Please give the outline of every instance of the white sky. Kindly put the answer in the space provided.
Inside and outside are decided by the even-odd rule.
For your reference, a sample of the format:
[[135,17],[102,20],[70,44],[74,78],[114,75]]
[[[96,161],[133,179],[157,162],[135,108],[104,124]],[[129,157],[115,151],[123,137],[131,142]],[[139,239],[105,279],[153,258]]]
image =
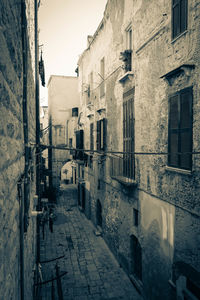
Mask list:
[[[76,76],[75,70],[77,66],[77,62],[80,54],[87,48],[87,35],[93,35],[102,19],[107,0],[42,0],[39,9],[39,45],[44,44],[43,49],[43,56],[45,67],[45,80],[47,85],[50,75],[55,75]],[[40,99],[41,105],[47,105],[47,88],[40,86]]]

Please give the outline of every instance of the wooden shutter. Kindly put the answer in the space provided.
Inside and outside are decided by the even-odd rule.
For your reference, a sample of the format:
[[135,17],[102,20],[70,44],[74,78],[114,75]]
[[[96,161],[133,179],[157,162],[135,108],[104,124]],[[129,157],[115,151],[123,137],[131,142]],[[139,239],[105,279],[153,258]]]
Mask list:
[[187,9],[188,11],[187,4],[187,0],[173,0],[172,7],[172,37],[174,38],[187,29]]
[[80,138],[79,145],[79,149],[84,149],[84,131],[82,130],[80,130]]
[[104,150],[105,152],[106,147],[106,143],[107,127],[107,118],[106,120],[105,118],[101,120],[102,124],[101,129],[101,134],[102,138],[100,139],[102,139],[101,150]]
[[176,95],[170,98],[169,109],[169,136],[168,134],[169,142],[168,140],[169,150],[168,148],[170,155],[169,153],[168,159],[169,165],[174,166],[178,166],[179,157],[178,156],[178,149],[179,137],[178,139],[179,133],[179,97],[180,96]]
[[180,30],[180,0],[173,0],[173,6],[172,10],[173,20],[172,27],[173,25],[173,38],[175,38],[178,34],[179,36]]
[[[180,95],[180,152],[191,152],[192,150],[192,93],[191,89],[185,89]],[[188,153],[186,153],[180,155],[180,167],[186,169],[191,169],[192,161],[192,155]]]
[[101,126],[100,121],[97,121],[97,141],[96,139],[97,146],[97,150],[101,150],[100,149],[101,133],[100,130]]
[[93,131],[94,123],[91,123],[90,126],[90,150],[92,150],[93,152],[94,148],[94,140]]
[[180,28],[181,26],[181,32],[184,32],[187,28],[187,8],[188,10],[187,5],[187,0],[181,0],[181,23]]
[[80,149],[80,142],[79,144],[80,140],[80,131],[76,131],[76,149]]
[[192,165],[192,155],[185,152],[192,152],[192,88],[188,88],[181,91],[175,95],[170,98],[169,109],[169,124],[168,139],[169,137],[168,146],[169,155],[168,158],[168,162],[170,166],[176,167],[184,169],[191,169]]

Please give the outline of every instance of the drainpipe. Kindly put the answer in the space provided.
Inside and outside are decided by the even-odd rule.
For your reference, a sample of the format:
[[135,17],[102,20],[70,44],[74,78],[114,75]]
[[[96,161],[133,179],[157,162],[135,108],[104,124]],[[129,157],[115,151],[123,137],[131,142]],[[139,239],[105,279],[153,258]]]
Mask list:
[[25,0],[21,0],[21,21],[22,55],[23,76],[22,80],[23,88],[23,127],[24,137],[25,157],[24,182],[24,198],[20,203],[20,260],[20,278],[21,296],[21,300],[24,300],[24,231],[27,225],[27,216],[24,212],[28,210],[27,209],[28,201],[28,175],[29,159],[28,136],[28,126],[27,103],[27,48],[27,34],[26,29],[27,25],[26,20],[26,7]]
[[[36,120],[36,193],[38,196],[37,212],[41,210],[41,204],[40,185],[40,134],[40,112],[39,91],[39,80],[38,61],[39,63],[38,56],[38,5],[38,0],[34,0],[34,11],[35,31],[35,100]],[[39,214],[37,217],[37,265],[40,261],[40,231],[39,218]]]
[[[48,150],[48,161],[49,177],[49,187],[50,193],[53,185],[52,170],[52,149],[51,146]],[[49,145],[52,146],[52,117],[50,113],[49,122]]]

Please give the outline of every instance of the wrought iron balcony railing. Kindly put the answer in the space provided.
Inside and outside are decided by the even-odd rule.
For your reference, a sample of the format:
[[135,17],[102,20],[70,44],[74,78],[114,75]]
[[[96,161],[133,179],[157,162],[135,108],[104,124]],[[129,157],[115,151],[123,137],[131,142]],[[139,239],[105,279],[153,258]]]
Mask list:
[[129,183],[127,184],[135,183],[135,165],[134,156],[135,155],[126,153],[122,155],[124,156],[122,157],[118,156],[114,156],[110,157],[110,176],[123,183]]

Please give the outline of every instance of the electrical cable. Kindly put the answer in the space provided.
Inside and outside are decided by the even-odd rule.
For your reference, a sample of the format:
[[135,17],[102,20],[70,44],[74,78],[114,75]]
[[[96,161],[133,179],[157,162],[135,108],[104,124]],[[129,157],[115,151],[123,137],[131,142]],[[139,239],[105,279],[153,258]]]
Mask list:
[[[200,151],[196,151],[180,152],[172,152],[174,153],[166,152],[138,152],[120,151],[115,151],[111,150],[103,151],[86,149],[72,148],[65,146],[54,146],[41,144],[40,147],[44,148],[43,149],[41,152],[47,149],[64,150],[81,152],[86,153],[94,153],[101,156],[103,155],[112,154],[123,154],[142,155],[173,155],[178,154],[183,155],[187,154],[198,155],[200,154]],[[118,157],[120,157],[119,155]]]

